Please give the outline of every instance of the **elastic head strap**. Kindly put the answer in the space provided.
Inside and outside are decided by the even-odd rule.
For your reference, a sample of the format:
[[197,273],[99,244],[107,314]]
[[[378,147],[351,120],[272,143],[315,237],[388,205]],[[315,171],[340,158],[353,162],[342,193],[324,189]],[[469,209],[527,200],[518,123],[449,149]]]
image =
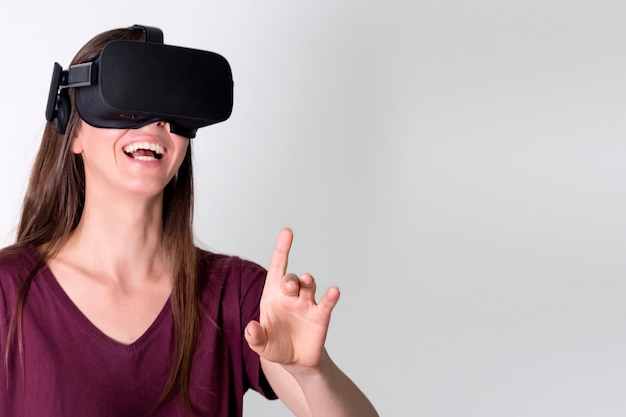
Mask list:
[[143,30],[146,36],[146,42],[162,44],[164,43],[164,39],[162,30],[156,27],[140,25],[135,24],[131,28],[138,28]]

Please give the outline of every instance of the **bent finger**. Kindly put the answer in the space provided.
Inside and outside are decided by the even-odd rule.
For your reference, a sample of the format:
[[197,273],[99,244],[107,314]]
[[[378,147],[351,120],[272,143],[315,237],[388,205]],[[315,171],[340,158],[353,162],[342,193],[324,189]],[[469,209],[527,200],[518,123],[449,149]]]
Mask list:
[[285,274],[282,279],[282,293],[288,296],[297,297],[300,293],[300,282],[298,278],[295,274]]
[[300,276],[299,280],[300,286],[300,296],[305,298],[310,301],[314,303],[315,302],[316,284],[315,280],[312,275],[308,273],[305,273]]
[[338,287],[334,286],[329,288],[322,298],[318,304],[318,308],[319,308],[326,314],[330,316],[334,308],[337,304],[339,300],[340,296],[340,291]]

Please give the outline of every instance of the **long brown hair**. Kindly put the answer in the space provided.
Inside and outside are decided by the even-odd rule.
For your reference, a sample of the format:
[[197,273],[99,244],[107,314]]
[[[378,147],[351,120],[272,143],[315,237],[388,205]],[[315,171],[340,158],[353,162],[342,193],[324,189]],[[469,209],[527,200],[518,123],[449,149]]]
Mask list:
[[[16,242],[16,246],[31,245],[40,249],[41,259],[22,283],[9,327],[4,355],[7,365],[15,342],[21,359],[23,358],[22,332],[22,316],[27,293],[33,278],[46,261],[56,254],[69,237],[78,224],[82,214],[85,198],[85,175],[81,156],[71,152],[71,143],[81,119],[73,106],[65,134],[59,134],[51,122],[46,123],[40,147],[33,166],[23,204]],[[163,242],[174,272],[174,282],[171,297],[173,320],[174,351],[169,379],[159,400],[153,410],[180,393],[187,414],[193,414],[189,392],[189,385],[192,357],[197,337],[199,318],[196,250],[193,237],[193,178],[191,148],[191,143],[182,164],[177,174],[165,188],[163,199]],[[97,35],[81,48],[72,61],[71,65],[92,61],[99,55],[103,47],[112,40],[128,40],[143,41],[146,37],[141,29],[128,28],[108,31]],[[73,102],[73,90],[68,93]]]

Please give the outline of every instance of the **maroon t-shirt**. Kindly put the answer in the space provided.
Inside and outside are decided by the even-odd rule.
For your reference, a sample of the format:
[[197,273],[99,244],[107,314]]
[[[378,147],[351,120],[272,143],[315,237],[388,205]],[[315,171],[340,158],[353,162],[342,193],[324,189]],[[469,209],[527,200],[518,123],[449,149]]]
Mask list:
[[[23,370],[18,352],[11,354],[7,368],[0,364],[0,416],[7,417],[138,417],[145,416],[160,398],[169,375],[172,352],[172,316],[169,300],[149,329],[137,341],[127,346],[107,337],[87,319],[64,292],[49,269],[45,266],[38,271],[29,289],[23,315]],[[265,280],[266,271],[262,267],[239,258],[215,254],[198,249],[203,316],[191,372],[190,391],[192,403],[199,416],[232,417],[242,415],[243,394],[250,388],[271,399],[277,398],[263,375],[258,356],[248,346],[243,336],[244,328],[251,319],[258,319],[260,298]],[[7,331],[20,283],[37,262],[38,254],[35,248],[28,248],[0,252],[0,351],[4,359]],[[180,399],[178,395],[150,416],[183,416]]]

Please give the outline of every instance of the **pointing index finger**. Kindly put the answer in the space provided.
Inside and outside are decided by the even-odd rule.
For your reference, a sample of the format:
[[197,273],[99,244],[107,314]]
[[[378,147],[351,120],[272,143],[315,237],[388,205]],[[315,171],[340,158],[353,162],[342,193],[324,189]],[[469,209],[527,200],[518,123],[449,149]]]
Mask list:
[[280,231],[270,262],[268,272],[268,278],[280,280],[286,273],[287,269],[289,253],[293,239],[293,234],[291,229],[287,228]]

